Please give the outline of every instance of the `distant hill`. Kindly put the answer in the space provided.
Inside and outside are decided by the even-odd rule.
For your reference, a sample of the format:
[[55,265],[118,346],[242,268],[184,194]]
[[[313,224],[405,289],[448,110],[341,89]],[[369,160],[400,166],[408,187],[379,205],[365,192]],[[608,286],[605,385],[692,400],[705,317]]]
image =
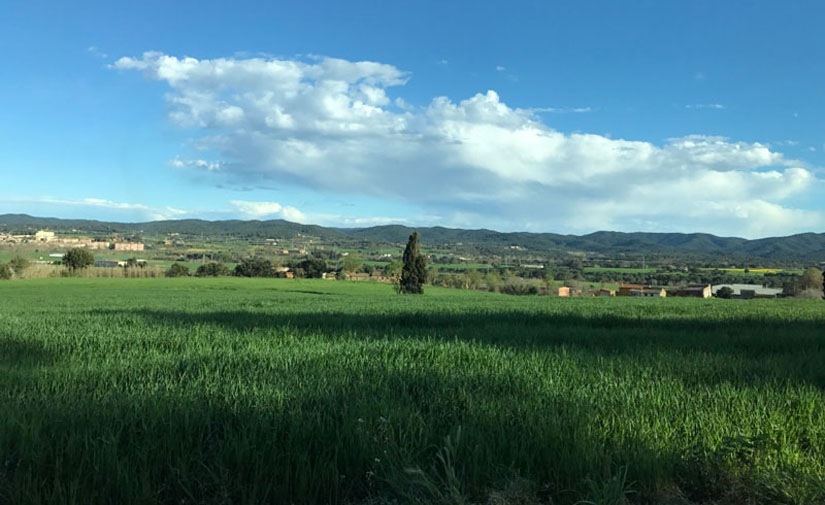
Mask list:
[[432,227],[413,228],[400,225],[377,226],[366,228],[330,228],[314,225],[305,225],[282,220],[239,220],[209,221],[197,219],[159,221],[140,223],[121,223],[100,221],[35,217],[23,214],[0,214],[0,231],[24,233],[46,228],[56,231],[76,230],[92,234],[118,233],[126,234],[161,235],[176,233],[183,235],[231,236],[247,238],[290,238],[305,234],[328,241],[402,244],[413,230],[418,230],[427,243],[435,245],[462,245],[484,248],[506,248],[510,246],[520,246],[533,251],[580,251],[597,253],[654,254],[685,254],[693,256],[742,256],[772,259],[802,259],[825,260],[825,233],[809,233],[752,240],[733,237],[720,237],[703,233],[630,233],[602,231],[580,236],[548,233],[504,232],[482,229],[473,230]]

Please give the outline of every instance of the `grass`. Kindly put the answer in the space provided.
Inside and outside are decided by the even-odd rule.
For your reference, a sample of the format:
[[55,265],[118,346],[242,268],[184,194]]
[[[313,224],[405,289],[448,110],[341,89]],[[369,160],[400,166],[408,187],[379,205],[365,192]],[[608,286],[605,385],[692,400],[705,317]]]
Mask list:
[[[772,274],[784,272],[790,273],[801,274],[803,270],[797,269],[792,269],[790,270],[778,268],[748,268],[748,273],[756,275]],[[699,270],[710,271],[717,270],[726,272],[737,273],[745,273],[746,268],[702,268]]]
[[617,273],[637,274],[648,273],[653,273],[657,272],[657,268],[640,268],[618,267],[584,267],[583,272],[594,273],[604,272]]
[[438,270],[444,269],[455,270],[486,270],[493,269],[493,265],[482,263],[433,263],[426,265],[431,268]]
[[825,304],[811,301],[513,297],[469,291],[430,288],[422,297],[401,297],[383,284],[294,280],[162,279],[36,279],[0,283],[0,503],[379,503],[627,503],[652,503],[682,497],[695,503],[823,503],[825,495]]

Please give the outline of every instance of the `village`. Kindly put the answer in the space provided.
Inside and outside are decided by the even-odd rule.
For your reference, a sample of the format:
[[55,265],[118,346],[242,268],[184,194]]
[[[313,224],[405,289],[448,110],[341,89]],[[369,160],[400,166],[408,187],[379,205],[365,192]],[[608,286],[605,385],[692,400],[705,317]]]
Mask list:
[[[778,298],[782,295],[783,290],[754,284],[724,284],[713,286],[709,284],[680,287],[662,286],[648,286],[640,284],[620,284],[618,290],[603,287],[591,293],[592,296],[606,297],[617,296],[623,296],[645,298],[683,297],[694,298],[711,298],[717,296],[724,289],[730,289],[729,295],[723,297],[735,299]],[[582,290],[563,286],[558,288],[557,293],[558,297],[585,296]]]
[[[134,266],[153,276],[163,275],[164,271],[153,271],[146,267],[167,268],[175,261],[188,260],[196,267],[228,258],[226,254],[192,247],[176,232],[151,242],[155,245],[129,237],[111,236],[103,238],[58,235],[55,231],[41,229],[29,234],[0,234],[0,245],[8,251],[32,251],[31,262],[35,264],[59,266],[66,250],[73,248],[83,248],[95,252],[94,268],[99,269],[122,268],[125,275],[135,275]],[[534,279],[518,278],[518,271],[502,270],[511,280],[515,278],[532,286],[525,290],[509,290],[492,282],[473,283],[465,280],[472,275],[459,272],[445,273],[432,269],[433,285],[518,294],[531,294],[562,297],[611,297],[664,298],[668,297],[754,299],[776,298],[784,296],[783,289],[755,283],[736,283],[672,285],[663,285],[627,282],[600,282],[587,284],[577,281],[567,285],[564,280],[544,284]],[[351,253],[343,250],[336,259],[326,264],[316,275],[322,279],[391,283],[397,273],[392,268],[392,253],[382,253],[375,258],[385,262],[375,261],[363,263],[356,268],[344,268],[345,258]],[[301,269],[295,267],[297,261],[286,258],[309,258],[313,253],[306,248],[314,241],[308,240],[307,245],[296,247],[293,239],[291,248],[284,248],[280,243],[288,242],[269,238],[259,242],[257,255],[262,247],[273,259],[269,276],[291,278],[305,276]],[[523,263],[518,267],[524,272],[544,269],[544,263]],[[221,268],[208,275],[232,275],[232,271],[228,268]],[[454,259],[440,257],[440,261],[473,261],[469,258],[457,255]],[[446,267],[461,267],[461,262]],[[226,261],[230,268],[235,265],[232,261]],[[520,246],[510,246],[514,250]]]

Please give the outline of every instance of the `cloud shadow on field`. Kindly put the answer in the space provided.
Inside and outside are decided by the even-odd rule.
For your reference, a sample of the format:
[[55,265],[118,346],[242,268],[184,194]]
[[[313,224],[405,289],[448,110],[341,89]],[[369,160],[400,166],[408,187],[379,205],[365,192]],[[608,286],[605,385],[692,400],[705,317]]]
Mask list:
[[[632,479],[652,484],[651,476],[667,476],[678,461],[678,453],[652,449],[648,442],[629,434],[614,437],[599,430],[600,421],[588,415],[595,409],[592,398],[555,396],[536,402],[536,393],[522,383],[494,374],[443,374],[385,368],[381,362],[365,366],[358,375],[345,367],[331,369],[324,357],[308,357],[297,371],[272,366],[263,356],[235,368],[258,386],[289,387],[289,393],[280,403],[264,395],[230,394],[221,388],[208,392],[180,381],[179,388],[162,394],[123,394],[114,390],[67,405],[60,397],[40,396],[34,404],[22,404],[14,413],[20,419],[37,418],[38,439],[11,454],[16,472],[7,483],[11,494],[34,484],[32,496],[59,492],[59,485],[72,487],[79,497],[95,497],[102,503],[283,503],[357,503],[376,492],[398,498],[391,493],[417,489],[409,469],[420,469],[434,481],[441,477],[438,456],[448,436],[462,435],[450,454],[468,496],[479,496],[506,483],[514,471],[544,486],[543,491],[570,504],[581,496],[584,477],[603,478],[605,472],[627,464]],[[181,379],[195,371],[227,370],[225,357],[213,355],[172,362],[164,372],[179,371]],[[248,370],[267,370],[250,376]],[[319,371],[325,371],[324,381],[319,381]],[[61,466],[46,463],[60,459]]]
[[52,364],[56,358],[55,354],[44,347],[41,343],[34,341],[27,341],[8,335],[4,335],[0,334],[0,366],[28,368],[35,368],[41,366]]
[[[136,311],[120,310],[93,311],[107,316],[138,317],[153,323],[173,326],[214,325],[235,331],[272,330],[324,335],[332,339],[405,339],[453,341],[458,340],[519,351],[549,349],[576,351],[580,360],[590,355],[634,360],[691,384],[717,384],[724,382],[746,385],[779,381],[810,384],[825,390],[825,338],[821,321],[787,321],[741,318],[721,321],[695,318],[678,318],[644,319],[606,315],[591,317],[567,314],[541,314],[514,312],[492,313],[457,313],[437,312],[405,313],[393,315],[355,314],[340,312],[302,312],[273,314],[239,310],[234,311],[192,312],[141,309]],[[661,358],[674,355],[679,357],[661,362]]]

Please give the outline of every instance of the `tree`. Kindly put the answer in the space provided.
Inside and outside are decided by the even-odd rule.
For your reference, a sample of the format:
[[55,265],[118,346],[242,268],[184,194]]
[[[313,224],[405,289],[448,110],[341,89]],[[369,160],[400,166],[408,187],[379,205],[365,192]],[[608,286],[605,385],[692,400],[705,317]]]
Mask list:
[[794,295],[803,298],[820,300],[823,296],[823,273],[814,267],[808,268],[796,282],[796,289]]
[[22,277],[25,270],[30,264],[29,260],[19,255],[17,255],[9,261],[8,266],[13,270],[14,274],[18,277]]
[[196,271],[195,276],[202,277],[213,276],[211,277],[226,276],[230,274],[229,269],[222,263],[214,262],[210,262],[199,266]]
[[803,273],[799,280],[799,291],[812,290],[817,290],[821,291],[823,287],[823,274],[816,267],[810,267]]
[[384,274],[389,277],[393,278],[396,277],[400,277],[401,271],[403,267],[403,263],[397,261],[393,261],[384,267]]
[[133,267],[141,268],[145,268],[146,264],[147,264],[146,261],[138,260],[137,258],[133,257],[127,259],[126,267],[129,268],[135,268]]
[[0,280],[8,280],[12,278],[13,274],[12,268],[7,264],[0,264]]
[[190,275],[190,271],[188,267],[179,263],[173,263],[165,272],[165,277],[182,277]]
[[544,277],[543,281],[545,288],[547,294],[550,294],[552,290],[553,284],[555,282],[555,278],[551,272],[547,272],[545,276]]
[[349,273],[355,272],[361,267],[363,263],[361,259],[354,253],[350,253],[350,254],[344,257],[342,261],[342,271]]
[[327,270],[326,262],[322,259],[313,257],[309,257],[299,263],[298,268],[303,271],[304,276],[308,278],[321,278]]
[[64,266],[73,271],[86,268],[94,264],[94,255],[88,250],[80,248],[73,248],[65,253],[62,261]]
[[727,286],[724,286],[718,290],[716,294],[718,298],[726,299],[730,299],[733,295],[735,291],[731,288]]
[[420,251],[419,236],[417,232],[413,232],[410,236],[403,255],[403,265],[400,280],[398,287],[399,292],[405,294],[423,294],[423,285],[426,281],[427,276],[426,265],[426,261]]
[[470,271],[466,274],[466,279],[468,289],[479,289],[483,282],[483,275],[479,271],[474,269]]
[[275,272],[273,265],[269,260],[262,258],[248,258],[243,260],[236,266],[234,274],[237,276],[250,277],[273,277]]
[[489,271],[485,276],[485,283],[489,291],[493,292],[498,291],[502,281],[501,276],[495,271]]

